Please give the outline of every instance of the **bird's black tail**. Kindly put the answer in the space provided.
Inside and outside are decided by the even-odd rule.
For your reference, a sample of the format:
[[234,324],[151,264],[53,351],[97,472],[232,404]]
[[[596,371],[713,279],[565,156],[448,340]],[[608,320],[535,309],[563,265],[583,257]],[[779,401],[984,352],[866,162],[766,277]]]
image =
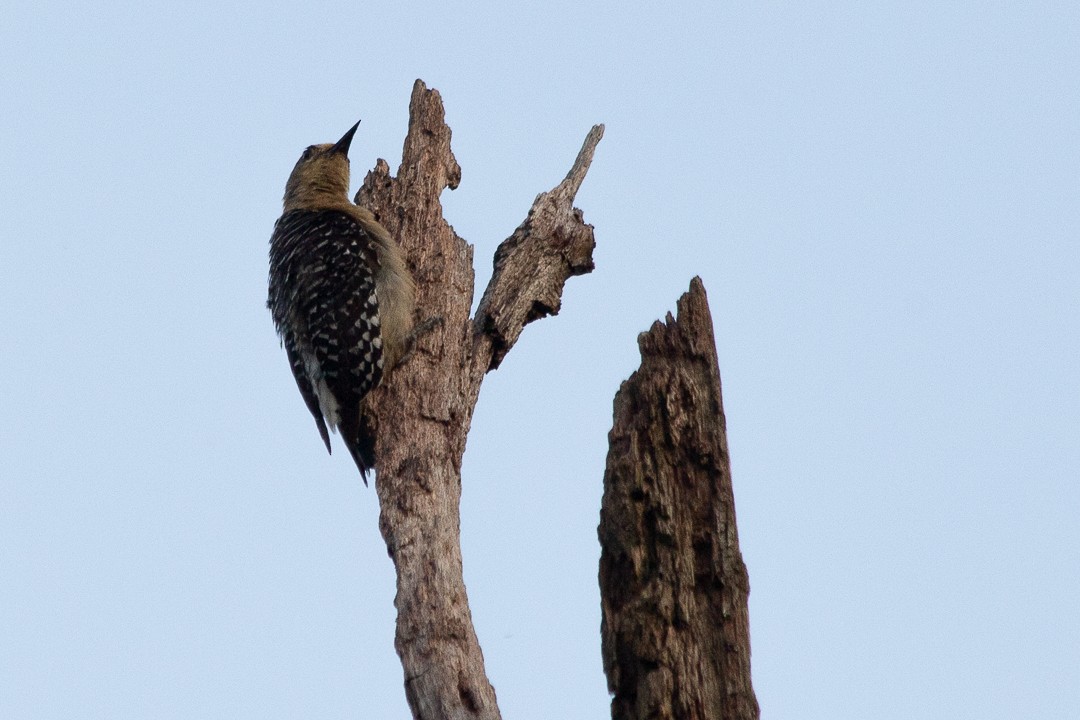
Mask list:
[[367,472],[374,469],[375,461],[374,447],[375,443],[374,433],[361,413],[353,422],[342,421],[339,426],[342,438],[359,470],[366,487],[368,485]]

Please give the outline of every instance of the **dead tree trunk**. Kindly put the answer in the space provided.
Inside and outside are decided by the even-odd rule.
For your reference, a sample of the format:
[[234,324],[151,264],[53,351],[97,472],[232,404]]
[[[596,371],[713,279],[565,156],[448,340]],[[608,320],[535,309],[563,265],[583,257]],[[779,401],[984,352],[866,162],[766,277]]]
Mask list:
[[443,220],[440,193],[459,184],[461,172],[451,150],[441,97],[418,80],[411,95],[409,128],[396,178],[382,159],[366,177],[355,201],[372,210],[402,246],[417,282],[418,320],[437,320],[432,330],[421,337],[413,353],[369,400],[376,419],[376,484],[381,508],[380,528],[397,572],[397,627],[395,645],[404,669],[406,694],[414,718],[426,720],[498,719],[500,715],[473,626],[462,575],[459,523],[461,460],[483,376],[501,362],[527,323],[559,311],[565,280],[592,270],[593,231],[572,204],[604,129],[594,126],[566,179],[549,192],[539,195],[526,219],[496,251],[494,273],[474,318],[468,317],[473,294],[472,248]]
[[668,316],[639,337],[642,366],[621,387],[615,398],[599,531],[601,543],[602,652],[612,698],[612,720],[756,720],[760,712],[751,686],[747,571],[739,551],[720,377],[710,314],[703,285],[697,277],[678,303],[678,319]]
[[[410,104],[410,124],[396,177],[382,159],[366,177],[355,201],[371,210],[400,242],[417,282],[418,320],[433,321],[409,357],[369,399],[375,425],[380,528],[397,572],[397,628],[395,645],[404,669],[406,697],[417,720],[497,720],[500,715],[473,626],[462,575],[459,522],[462,455],[483,376],[502,362],[527,323],[558,312],[566,279],[592,271],[593,231],[572,204],[604,129],[594,126],[566,178],[552,190],[537,197],[526,219],[496,251],[494,273],[474,317],[469,317],[474,282],[472,248],[443,220],[440,194],[461,180],[439,94],[416,81]],[[718,369],[710,319],[703,288],[697,279],[679,303],[679,317],[640,336],[643,365],[617,394],[600,529],[604,665],[614,697],[612,709],[614,720],[758,718],[758,712],[750,682],[746,571],[738,550]]]

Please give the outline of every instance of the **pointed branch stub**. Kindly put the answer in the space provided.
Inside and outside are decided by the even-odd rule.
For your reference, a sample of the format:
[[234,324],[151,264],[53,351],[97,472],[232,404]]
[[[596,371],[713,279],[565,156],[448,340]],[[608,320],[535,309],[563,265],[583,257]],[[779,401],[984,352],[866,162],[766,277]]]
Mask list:
[[604,127],[601,123],[590,130],[572,167],[564,179],[550,191],[538,195],[524,222],[497,249],[494,260],[494,272],[477,310],[474,322],[475,340],[474,365],[483,372],[495,369],[518,339],[525,325],[533,321],[560,312],[563,288],[568,277],[590,273],[594,268],[592,256],[595,245],[593,227],[583,221],[583,213],[572,204],[592,161],[596,147],[603,135]]

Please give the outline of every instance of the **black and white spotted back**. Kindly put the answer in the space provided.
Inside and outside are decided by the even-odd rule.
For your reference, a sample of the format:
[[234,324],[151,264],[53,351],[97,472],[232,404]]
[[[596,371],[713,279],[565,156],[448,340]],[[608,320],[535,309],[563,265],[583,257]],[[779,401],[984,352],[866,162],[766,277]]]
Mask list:
[[297,383],[329,446],[322,419],[332,428],[355,426],[361,398],[379,383],[384,368],[375,280],[379,260],[371,237],[350,215],[336,210],[291,210],[278,219],[271,241],[269,296],[268,305],[287,351]]

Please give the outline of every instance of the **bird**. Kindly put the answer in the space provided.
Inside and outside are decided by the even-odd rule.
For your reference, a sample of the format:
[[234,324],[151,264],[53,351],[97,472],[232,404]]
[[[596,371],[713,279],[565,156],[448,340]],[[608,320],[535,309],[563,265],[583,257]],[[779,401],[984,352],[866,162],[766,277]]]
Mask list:
[[328,429],[339,432],[365,482],[375,463],[374,440],[369,420],[364,417],[362,401],[393,369],[407,352],[415,307],[415,284],[398,245],[370,211],[349,201],[349,149],[360,122],[355,123],[338,142],[307,146],[286,182],[282,214],[274,226],[269,249],[268,307],[301,395],[311,413],[328,452],[332,452]]

